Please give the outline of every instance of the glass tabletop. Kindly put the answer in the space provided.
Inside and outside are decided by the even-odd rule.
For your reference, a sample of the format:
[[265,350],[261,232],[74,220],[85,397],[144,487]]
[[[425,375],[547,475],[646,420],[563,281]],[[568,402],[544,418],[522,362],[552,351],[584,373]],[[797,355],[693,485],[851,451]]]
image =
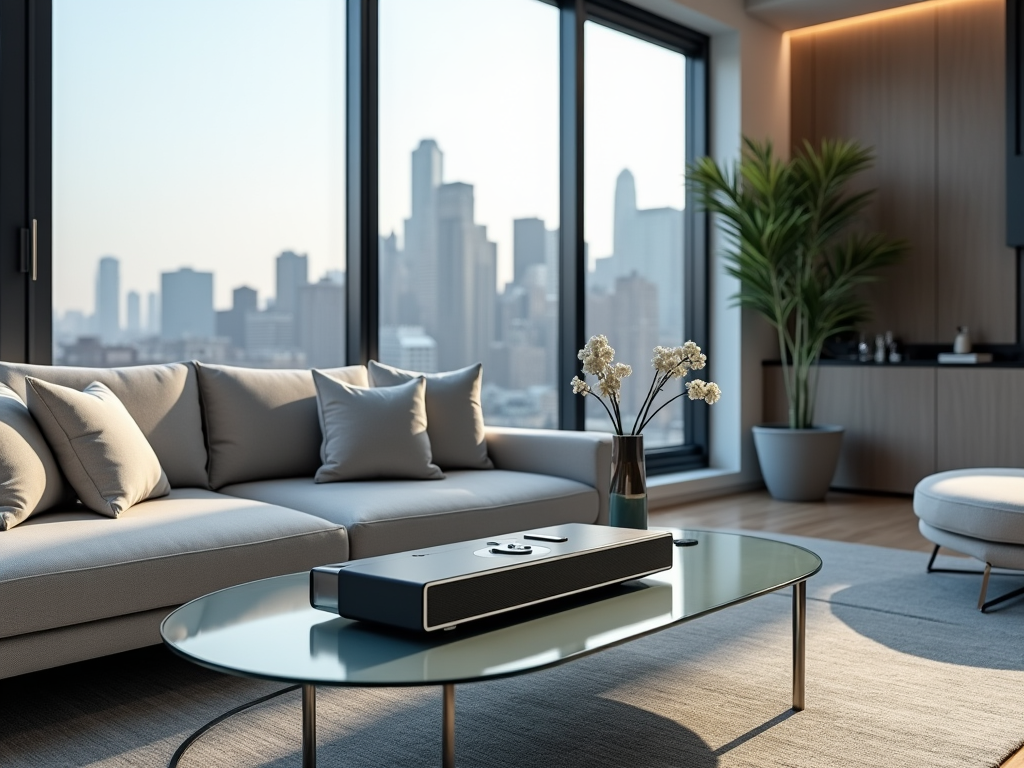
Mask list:
[[675,547],[673,568],[650,577],[600,589],[457,627],[450,631],[414,633],[351,620],[310,607],[308,572],[250,582],[206,595],[173,611],[160,628],[165,643],[179,654],[200,665],[226,673],[292,683],[350,686],[407,686],[458,683],[515,675],[554,665],[607,648],[805,580],[821,569],[821,558],[808,550],[791,544],[751,536],[703,531],[670,529],[679,537],[697,539],[697,546]]

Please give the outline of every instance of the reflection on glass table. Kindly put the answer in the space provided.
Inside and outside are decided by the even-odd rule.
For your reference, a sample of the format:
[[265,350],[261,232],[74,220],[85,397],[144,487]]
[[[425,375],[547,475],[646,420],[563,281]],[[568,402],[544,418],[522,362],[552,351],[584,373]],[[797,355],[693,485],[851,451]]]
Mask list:
[[564,663],[783,588],[793,586],[794,669],[792,706],[799,711],[804,705],[805,582],[821,568],[821,559],[799,546],[762,538],[705,531],[674,531],[676,537],[697,539],[698,545],[675,548],[673,569],[652,576],[464,625],[447,632],[413,633],[346,619],[310,607],[308,573],[293,574],[244,584],[201,597],[174,611],[163,623],[161,633],[169,648],[197,664],[225,673],[280,681],[303,686],[304,766],[315,765],[315,686],[401,686],[440,685],[444,687],[444,766],[454,766],[454,684],[518,675]]

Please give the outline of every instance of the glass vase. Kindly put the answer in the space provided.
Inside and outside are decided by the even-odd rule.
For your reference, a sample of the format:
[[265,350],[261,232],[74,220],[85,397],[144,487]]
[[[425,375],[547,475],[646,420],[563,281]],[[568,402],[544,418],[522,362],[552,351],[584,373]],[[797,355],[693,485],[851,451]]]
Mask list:
[[610,490],[610,526],[638,529],[648,529],[648,519],[645,460],[642,435],[613,435],[612,474]]

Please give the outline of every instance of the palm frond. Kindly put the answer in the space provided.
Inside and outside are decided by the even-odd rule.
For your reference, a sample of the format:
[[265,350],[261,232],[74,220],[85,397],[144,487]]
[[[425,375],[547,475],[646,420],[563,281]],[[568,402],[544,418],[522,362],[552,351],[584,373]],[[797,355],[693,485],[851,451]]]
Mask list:
[[850,181],[873,165],[873,152],[854,141],[824,138],[817,147],[805,141],[801,153],[786,163],[775,154],[771,141],[759,142],[745,136],[739,162],[722,167],[709,157],[700,158],[688,168],[687,180],[702,207],[713,215],[727,242],[722,252],[726,272],[737,279],[741,288],[732,298],[735,304],[758,312],[776,329],[790,404],[790,426],[811,426],[814,394],[808,391],[808,368],[816,363],[827,338],[854,328],[868,318],[870,309],[857,288],[877,278],[876,271],[896,261],[908,246],[879,234],[847,234],[847,229],[870,202],[873,191],[848,192]]

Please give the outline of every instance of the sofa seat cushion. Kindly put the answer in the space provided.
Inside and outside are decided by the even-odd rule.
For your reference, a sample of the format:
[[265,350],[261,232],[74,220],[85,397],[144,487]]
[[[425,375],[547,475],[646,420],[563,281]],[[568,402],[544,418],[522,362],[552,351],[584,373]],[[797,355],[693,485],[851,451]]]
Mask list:
[[195,367],[191,362],[104,369],[5,363],[0,364],[0,381],[14,390],[24,402],[26,396],[26,377],[32,377],[54,384],[79,390],[97,381],[107,386],[126,408],[152,447],[172,487],[210,487],[206,469],[207,455],[201,415],[199,389]]
[[347,528],[351,558],[361,558],[489,536],[537,527],[567,523],[596,523],[599,503],[597,490],[581,483],[553,476],[498,470],[465,470],[447,472],[445,478],[425,484],[417,481],[358,481],[317,485],[309,479],[296,478],[231,485],[222,489],[223,493],[301,510]]
[[914,510],[918,517],[933,527],[972,538],[996,542],[1024,545],[1024,470],[1005,468],[984,468],[947,471],[928,476],[916,486],[914,493]]
[[215,590],[256,579],[305,570],[320,564],[348,559],[346,530],[321,518],[288,509],[199,489],[175,489],[167,496],[136,504],[115,520],[89,511],[51,512],[35,516],[0,536],[0,638],[165,607],[175,606]]

